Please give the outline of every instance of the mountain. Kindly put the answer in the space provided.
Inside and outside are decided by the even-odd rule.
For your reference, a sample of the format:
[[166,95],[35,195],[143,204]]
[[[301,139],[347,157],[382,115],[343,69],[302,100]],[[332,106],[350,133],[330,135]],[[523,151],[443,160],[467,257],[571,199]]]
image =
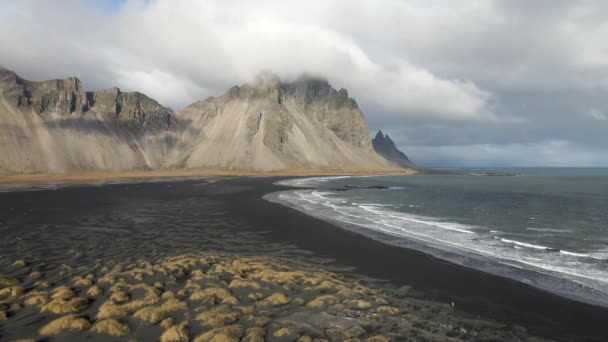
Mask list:
[[355,102],[344,89],[337,91],[324,79],[304,76],[291,83],[283,83],[272,73],[262,73],[251,83],[231,88],[226,94],[196,102],[182,110],[175,111],[138,92],[123,92],[117,88],[91,92],[85,90],[77,78],[36,82],[26,80],[9,70],[0,67],[0,173],[19,172],[46,172],[50,173],[87,170],[105,170],[109,171],[182,168],[206,168],[240,170],[297,170],[306,169],[355,171],[396,169],[392,165],[374,151],[365,118]]
[[24,80],[13,72],[5,69],[0,69],[0,172],[64,172],[76,170],[110,170],[155,169],[163,166],[164,156],[171,147],[172,129],[175,120],[173,111],[140,93],[121,92],[118,87],[94,92],[86,92],[77,78],[36,82]]
[[212,167],[216,168],[272,170],[279,169],[315,169],[354,170],[391,168],[390,164],[373,151],[368,127],[364,116],[353,99],[349,98],[346,90],[335,91],[326,80],[304,76],[291,83],[281,83],[278,77],[269,73],[259,75],[253,83],[231,88],[225,95],[197,102],[178,112],[177,117],[190,125],[180,140],[185,146],[175,149],[171,158],[173,164],[189,168]]
[[403,168],[411,168],[415,167],[415,164],[409,160],[407,156],[397,148],[392,140],[389,136],[384,134],[380,129],[372,141],[373,147],[375,151],[387,160]]

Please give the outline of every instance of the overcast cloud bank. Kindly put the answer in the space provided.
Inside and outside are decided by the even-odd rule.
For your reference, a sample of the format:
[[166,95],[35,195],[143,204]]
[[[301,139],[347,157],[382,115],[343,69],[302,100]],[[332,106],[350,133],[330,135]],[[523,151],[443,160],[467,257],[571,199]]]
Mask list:
[[361,105],[373,129],[383,128],[415,162],[430,165],[507,165],[608,166],[608,102],[608,20],[608,3],[601,1],[377,1],[371,2],[331,1],[286,2],[282,1],[179,1],[157,0],[116,2],[112,5],[94,1],[64,1],[58,2],[24,1],[0,3],[0,64],[34,80],[79,76],[88,89],[94,90],[117,85],[126,90],[139,90],[167,105],[177,109],[202,98],[221,94],[233,85],[248,82],[259,70],[270,69],[288,81],[305,72],[326,77],[337,88],[344,87]]

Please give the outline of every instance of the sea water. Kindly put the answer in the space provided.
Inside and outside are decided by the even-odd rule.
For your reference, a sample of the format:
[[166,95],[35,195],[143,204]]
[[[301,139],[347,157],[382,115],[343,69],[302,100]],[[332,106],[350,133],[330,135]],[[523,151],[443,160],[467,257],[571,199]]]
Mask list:
[[424,174],[393,176],[323,177],[288,180],[279,183],[303,189],[272,194],[268,199],[288,205],[311,215],[336,223],[345,228],[385,243],[419,250],[458,264],[517,280],[568,297],[608,307],[608,169],[574,169],[531,169],[509,170],[517,176],[487,176],[473,170],[471,175]]

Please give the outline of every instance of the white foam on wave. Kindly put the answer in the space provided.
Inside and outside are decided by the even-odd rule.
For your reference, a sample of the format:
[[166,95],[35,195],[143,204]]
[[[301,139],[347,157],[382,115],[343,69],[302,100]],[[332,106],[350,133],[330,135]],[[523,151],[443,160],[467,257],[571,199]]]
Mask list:
[[579,253],[571,252],[563,250],[560,250],[560,252],[561,254],[573,256],[587,258],[594,258],[594,257],[588,254]]
[[301,188],[307,188],[316,187],[323,183],[334,180],[347,178],[354,177],[352,176],[327,176],[323,177],[317,177],[301,178],[289,179],[278,181],[273,184],[277,185]]
[[378,209],[379,205],[357,205],[361,208],[379,215],[385,215],[389,217],[394,218],[399,221],[406,221],[418,223],[426,225],[459,232],[468,234],[472,234],[474,233],[465,228],[465,226],[454,223],[436,221],[431,218],[426,217],[400,213],[392,211],[382,211]]
[[571,230],[563,229],[544,228],[531,227],[527,227],[526,230],[540,232],[560,233],[569,233],[573,232]]
[[537,245],[529,243],[513,240],[501,238],[500,240],[503,242],[513,244],[517,246],[545,250],[549,250],[552,248],[545,246]]
[[[595,253],[582,253],[561,250],[538,244],[494,236],[499,231],[491,231],[492,235],[485,229],[478,227],[461,224],[440,219],[396,211],[391,208],[396,206],[381,203],[361,202],[349,202],[338,192],[322,190],[297,190],[278,193],[281,200],[314,216],[340,222],[395,237],[417,242],[433,248],[463,256],[465,261],[475,255],[493,260],[500,264],[508,265],[519,269],[537,272],[546,276],[566,279],[606,294],[605,302],[608,303],[608,265]],[[395,243],[395,238],[369,235],[387,243]],[[542,287],[542,280],[536,279],[534,285]],[[576,287],[572,292],[577,295],[581,287]],[[508,272],[502,275],[515,277]],[[356,230],[366,235],[365,230]],[[470,265],[479,265],[477,262]],[[562,292],[567,290],[560,288]]]

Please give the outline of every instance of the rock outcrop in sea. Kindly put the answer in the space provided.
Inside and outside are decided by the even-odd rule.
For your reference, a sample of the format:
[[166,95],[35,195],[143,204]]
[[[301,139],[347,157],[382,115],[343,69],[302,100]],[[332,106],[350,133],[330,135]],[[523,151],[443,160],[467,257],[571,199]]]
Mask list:
[[0,173],[37,172],[51,173],[96,170],[110,171],[185,168],[208,168],[234,170],[319,170],[350,171],[395,169],[395,166],[376,153],[372,145],[366,120],[355,100],[349,97],[345,89],[336,90],[325,79],[303,76],[291,83],[284,83],[273,73],[263,72],[251,83],[231,88],[226,94],[196,102],[182,110],[175,111],[138,92],[123,92],[117,88],[88,92],[77,78],[36,82],[25,80],[10,70],[0,69]]
[[398,149],[390,137],[386,133],[385,135],[380,129],[372,141],[374,150],[380,155],[392,163],[400,167],[405,168],[414,168],[415,164],[409,160],[409,159],[403,152]]

